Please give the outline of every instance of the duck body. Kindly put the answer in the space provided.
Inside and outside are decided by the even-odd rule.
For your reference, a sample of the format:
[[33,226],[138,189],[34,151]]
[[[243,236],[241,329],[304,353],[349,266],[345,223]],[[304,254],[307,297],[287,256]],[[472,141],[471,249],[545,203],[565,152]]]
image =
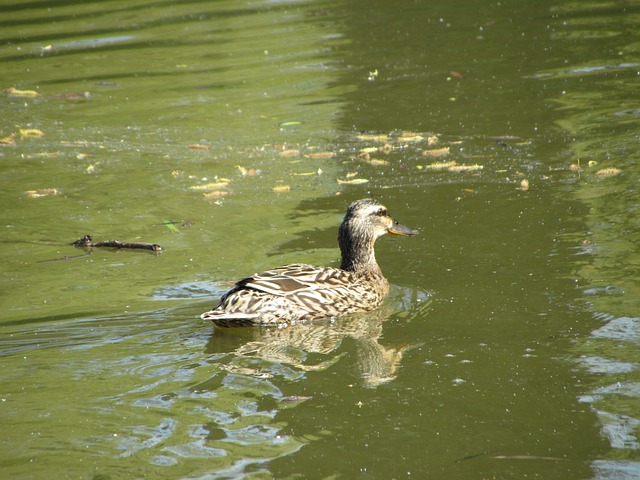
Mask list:
[[284,326],[319,318],[336,317],[355,312],[372,310],[379,306],[389,291],[389,283],[383,275],[375,259],[374,244],[378,237],[385,234],[413,235],[418,232],[396,222],[389,216],[385,207],[373,199],[362,199],[351,204],[340,227],[338,238],[342,255],[341,268],[321,267],[304,264],[292,264],[257,273],[236,283],[235,287],[224,295],[215,309],[202,314],[200,318],[212,320],[215,325],[224,327],[241,326],[272,325]]

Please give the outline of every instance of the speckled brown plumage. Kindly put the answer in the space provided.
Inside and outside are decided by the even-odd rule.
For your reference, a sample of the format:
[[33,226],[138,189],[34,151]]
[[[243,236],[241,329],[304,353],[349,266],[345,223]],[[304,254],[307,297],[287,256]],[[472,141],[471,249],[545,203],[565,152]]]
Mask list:
[[209,319],[219,326],[286,325],[317,318],[335,317],[354,312],[372,310],[380,304],[388,292],[389,286],[375,259],[374,244],[376,239],[384,234],[415,235],[417,231],[401,225],[389,216],[385,207],[373,199],[362,199],[351,204],[339,229],[339,242],[342,255],[341,268],[321,267],[304,264],[291,264],[255,274],[238,282],[234,288],[224,295],[216,308],[201,315],[202,319]]

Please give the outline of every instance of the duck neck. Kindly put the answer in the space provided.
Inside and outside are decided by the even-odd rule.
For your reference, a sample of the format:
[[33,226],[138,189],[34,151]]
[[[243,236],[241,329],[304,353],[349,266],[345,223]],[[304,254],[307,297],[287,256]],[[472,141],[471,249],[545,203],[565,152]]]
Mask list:
[[371,274],[381,276],[383,275],[376,261],[374,248],[375,238],[363,229],[360,231],[354,231],[349,224],[342,223],[339,232],[339,242],[342,260],[341,263],[341,269],[361,274]]

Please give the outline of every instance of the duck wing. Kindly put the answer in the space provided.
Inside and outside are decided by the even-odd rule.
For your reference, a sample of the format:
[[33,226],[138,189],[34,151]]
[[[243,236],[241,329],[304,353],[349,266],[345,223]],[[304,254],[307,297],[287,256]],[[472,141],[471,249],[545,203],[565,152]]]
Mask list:
[[234,290],[247,289],[255,290],[278,296],[285,296],[294,295],[304,292],[329,289],[349,284],[354,281],[354,275],[350,272],[335,268],[327,267],[320,267],[304,264],[292,264],[257,273],[238,282]]

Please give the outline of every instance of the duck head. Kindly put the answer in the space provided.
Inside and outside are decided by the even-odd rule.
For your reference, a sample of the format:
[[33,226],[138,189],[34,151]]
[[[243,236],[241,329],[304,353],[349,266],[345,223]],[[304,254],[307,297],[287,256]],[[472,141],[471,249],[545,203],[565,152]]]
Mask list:
[[349,271],[372,270],[380,271],[375,260],[374,245],[376,239],[386,234],[406,236],[416,235],[418,231],[399,223],[389,215],[386,207],[377,201],[369,198],[355,201],[348,207],[347,212],[339,230],[339,240],[342,256],[342,268]]

